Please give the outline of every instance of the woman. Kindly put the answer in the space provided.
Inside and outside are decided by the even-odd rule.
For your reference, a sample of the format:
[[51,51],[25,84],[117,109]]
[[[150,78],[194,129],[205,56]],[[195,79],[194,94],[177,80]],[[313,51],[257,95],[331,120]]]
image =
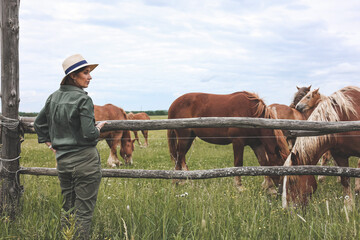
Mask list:
[[[48,98],[43,109],[41,110],[34,123],[39,143],[45,143],[56,155],[58,175],[64,200],[63,207],[68,218],[70,213],[75,215],[77,231],[78,236],[84,239],[89,238],[92,217],[97,197],[99,186],[101,179],[101,170],[100,157],[96,147],[100,131],[106,122],[101,122],[95,126],[94,109],[92,100],[83,89],[87,88],[92,78],[90,72],[99,64],[89,64],[80,54],[76,54],[69,57],[64,60],[63,65],[65,76],[61,82],[60,89],[51,94]],[[63,218],[63,222],[68,220]]]

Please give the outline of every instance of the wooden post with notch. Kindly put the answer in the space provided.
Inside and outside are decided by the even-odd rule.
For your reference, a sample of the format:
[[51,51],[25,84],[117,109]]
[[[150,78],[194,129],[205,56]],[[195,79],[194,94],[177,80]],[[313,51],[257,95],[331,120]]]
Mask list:
[[1,16],[1,93],[2,115],[1,125],[2,131],[2,144],[0,164],[0,215],[5,214],[14,219],[21,194],[21,190],[18,173],[19,169],[20,142],[18,121],[19,101],[19,45],[19,10],[20,0],[0,0]]

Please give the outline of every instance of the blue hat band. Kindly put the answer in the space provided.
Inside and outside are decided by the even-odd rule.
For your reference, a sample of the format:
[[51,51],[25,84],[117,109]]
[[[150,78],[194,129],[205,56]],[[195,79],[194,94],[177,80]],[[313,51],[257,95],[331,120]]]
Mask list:
[[65,73],[66,75],[71,71],[79,66],[84,65],[82,64],[87,64],[87,61],[85,60],[83,60],[81,61],[77,63],[76,63],[65,70]]

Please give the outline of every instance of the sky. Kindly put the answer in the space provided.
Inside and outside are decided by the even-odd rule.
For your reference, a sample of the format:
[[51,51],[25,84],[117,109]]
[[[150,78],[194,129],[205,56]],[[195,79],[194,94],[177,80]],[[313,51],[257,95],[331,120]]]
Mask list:
[[60,82],[64,75],[62,63],[65,58],[73,54],[80,53],[88,62],[100,64],[92,73],[93,78],[87,90],[96,105],[111,103],[129,111],[167,110],[173,101],[183,94],[191,92],[202,92],[218,94],[228,94],[239,91],[247,91],[256,93],[269,105],[273,103],[290,104],[297,87],[312,85],[312,89],[319,88],[321,93],[329,95],[343,87],[351,85],[359,86],[360,66],[360,1],[356,0],[261,0],[148,0],[128,0],[124,1],[96,0],[63,0],[59,1],[37,0],[20,1],[19,23],[20,27],[19,52],[20,76],[20,100],[19,112],[39,112],[48,96],[59,88]]

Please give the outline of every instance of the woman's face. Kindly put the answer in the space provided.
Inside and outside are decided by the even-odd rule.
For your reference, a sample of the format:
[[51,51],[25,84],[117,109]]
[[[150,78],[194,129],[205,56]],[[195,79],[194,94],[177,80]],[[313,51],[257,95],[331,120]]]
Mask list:
[[74,81],[77,85],[79,87],[83,88],[87,88],[92,78],[90,74],[90,67],[87,67],[82,71],[73,76]]

